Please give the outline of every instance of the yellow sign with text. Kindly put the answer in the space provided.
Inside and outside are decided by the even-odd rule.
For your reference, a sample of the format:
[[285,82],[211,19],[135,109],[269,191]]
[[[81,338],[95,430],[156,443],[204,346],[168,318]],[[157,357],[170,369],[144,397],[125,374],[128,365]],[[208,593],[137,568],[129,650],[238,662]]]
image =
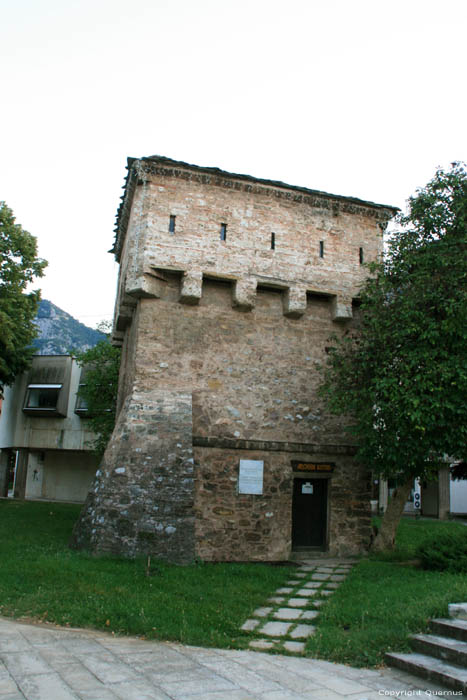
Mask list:
[[320,472],[318,473],[333,472],[334,470],[334,463],[314,463],[298,462],[293,464],[294,469],[298,471],[311,472]]

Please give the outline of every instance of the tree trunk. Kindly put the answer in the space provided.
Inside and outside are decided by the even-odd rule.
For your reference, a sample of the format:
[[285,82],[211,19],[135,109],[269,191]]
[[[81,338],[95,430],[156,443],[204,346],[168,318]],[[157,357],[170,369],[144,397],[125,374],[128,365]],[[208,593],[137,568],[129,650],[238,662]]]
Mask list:
[[410,494],[414,481],[412,476],[405,483],[397,487],[392,496],[381,522],[380,528],[372,546],[372,550],[377,552],[380,551],[389,550],[394,548],[396,532],[406,503]]

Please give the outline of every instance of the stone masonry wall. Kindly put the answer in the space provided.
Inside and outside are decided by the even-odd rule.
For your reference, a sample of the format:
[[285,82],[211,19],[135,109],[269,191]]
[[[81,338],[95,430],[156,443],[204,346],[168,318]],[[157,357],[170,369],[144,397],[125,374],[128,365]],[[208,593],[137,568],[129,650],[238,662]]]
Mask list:
[[[335,471],[329,481],[328,512],[329,553],[334,556],[346,556],[360,553],[368,549],[370,534],[369,475],[349,456],[323,453],[312,454],[274,451],[195,448],[195,461],[197,465],[195,499],[197,553],[203,560],[274,561],[288,560],[291,549],[291,527],[293,472],[292,461],[330,461],[336,464]],[[264,491],[262,495],[237,494],[239,459],[264,459]]]
[[72,536],[71,547],[91,549],[100,554],[118,554],[131,557],[148,554],[180,563],[192,561],[194,554],[194,474],[192,444],[191,395],[155,389],[130,396],[123,406],[111,440]]
[[177,392],[190,392],[193,397],[193,435],[324,444],[348,444],[349,438],[344,429],[345,420],[327,413],[317,391],[330,334],[346,332],[349,323],[333,324],[330,315],[330,299],[311,295],[301,319],[289,319],[282,314],[282,293],[272,290],[259,290],[255,308],[247,314],[231,307],[232,286],[213,280],[204,280],[201,301],[197,306],[178,304],[180,279],[174,276],[167,281],[164,296],[156,300],[146,299],[140,301],[138,320],[138,341],[133,350],[137,369],[135,382],[138,391],[158,387]]
[[[180,562],[190,561],[196,555],[209,560],[277,560],[289,557],[291,541],[292,460],[325,459],[336,464],[329,488],[328,547],[334,555],[364,550],[370,540],[368,476],[354,461],[344,418],[328,415],[316,392],[331,333],[345,334],[353,323],[355,298],[367,272],[360,262],[378,259],[382,249],[382,231],[393,210],[378,205],[223,173],[155,158],[132,162],[119,215],[115,252],[121,264],[113,334],[124,348],[119,388],[121,409],[117,425],[74,535],[73,545],[134,556],[145,552]],[[262,496],[238,495],[237,488],[239,459],[249,457],[264,461],[264,488]],[[221,224],[227,227],[225,241],[220,234]]]

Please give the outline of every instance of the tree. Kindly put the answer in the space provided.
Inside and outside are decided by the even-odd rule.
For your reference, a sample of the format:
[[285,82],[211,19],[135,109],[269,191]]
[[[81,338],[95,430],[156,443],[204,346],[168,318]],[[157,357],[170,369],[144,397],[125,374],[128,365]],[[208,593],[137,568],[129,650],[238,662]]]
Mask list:
[[390,503],[373,546],[377,549],[392,548],[396,529],[415,477],[431,479],[447,457],[465,461],[467,440],[467,365],[466,361],[467,321],[467,176],[465,164],[453,163],[449,171],[439,169],[432,180],[408,200],[408,214],[398,216],[400,228],[392,234],[384,260],[369,267],[371,275],[362,288],[359,327],[339,340],[335,338],[329,353],[321,390],[333,412],[351,415],[350,430],[357,439],[358,449],[357,458],[374,472],[386,478],[395,477],[401,483]]
[[15,218],[12,211],[4,202],[0,202],[0,377],[0,396],[5,385],[12,384],[16,376],[24,371],[29,365],[35,349],[30,346],[37,332],[34,322],[40,298],[40,291],[25,292],[35,277],[42,277],[47,262],[37,257],[37,247],[36,238],[15,223]]
[[119,348],[115,347],[107,340],[99,341],[93,348],[76,354],[77,363],[84,368],[83,381],[78,390],[78,395],[86,406],[89,417],[89,426],[96,436],[93,446],[94,451],[102,457],[113,430],[116,416],[118,382],[121,352]]

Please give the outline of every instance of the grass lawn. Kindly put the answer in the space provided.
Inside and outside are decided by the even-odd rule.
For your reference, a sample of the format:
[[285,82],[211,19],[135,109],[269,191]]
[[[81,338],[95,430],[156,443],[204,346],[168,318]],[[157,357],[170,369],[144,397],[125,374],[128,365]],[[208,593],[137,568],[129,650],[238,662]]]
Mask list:
[[467,527],[461,523],[426,520],[403,519],[400,524],[394,551],[362,560],[352,571],[344,583],[321,609],[317,624],[317,633],[307,644],[307,655],[356,666],[377,666],[382,664],[385,651],[409,651],[408,636],[413,633],[426,632],[429,618],[447,616],[449,602],[467,602],[467,577],[464,573],[458,574],[421,570],[413,561],[417,547],[424,540],[442,532],[460,530],[467,536]]
[[[198,564],[182,567],[152,561],[152,575],[146,576],[147,562],[141,559],[133,561],[93,557],[85,553],[68,550],[67,542],[80,508],[74,505],[0,500],[0,615],[37,619],[62,625],[103,629],[119,634],[127,634],[204,646],[246,648],[250,637],[238,629],[256,607],[263,606],[269,596],[293,574],[291,567],[254,564]],[[406,519],[400,524],[395,552],[361,560],[341,586],[322,606],[316,622],[316,634],[307,643],[307,655],[356,666],[379,666],[386,651],[408,649],[408,634],[425,630],[430,617],[447,615],[447,603],[467,601],[467,575],[420,570],[412,562],[418,543],[438,532],[460,529],[467,535],[467,528],[461,523]]]
[[67,543],[81,507],[75,505],[37,502],[0,501],[0,615],[37,619],[62,625],[103,629],[120,634],[139,635],[149,638],[178,641],[193,645],[242,648],[247,646],[249,637],[238,629],[252,610],[264,603],[265,599],[290,576],[290,568],[253,564],[202,564],[183,567],[152,561],[152,576],[146,576],[147,560],[121,560],[109,558],[98,558],[68,549]]

